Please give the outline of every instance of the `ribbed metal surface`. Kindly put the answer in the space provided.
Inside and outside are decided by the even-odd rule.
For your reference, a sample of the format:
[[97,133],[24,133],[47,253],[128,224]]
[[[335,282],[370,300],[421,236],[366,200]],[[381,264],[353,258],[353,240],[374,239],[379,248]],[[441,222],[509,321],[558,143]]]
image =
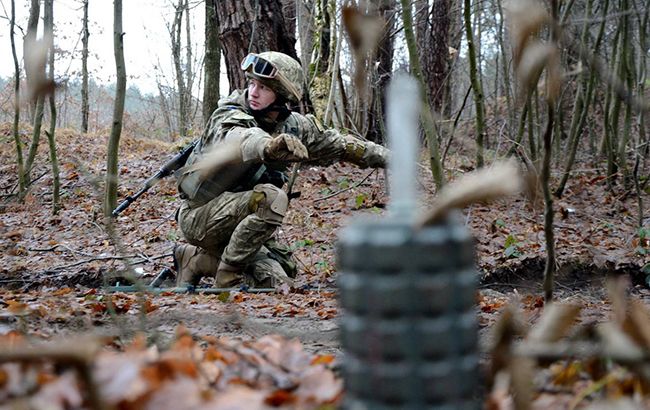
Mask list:
[[345,409],[480,409],[476,395],[478,380],[477,328],[474,306],[476,279],[472,241],[466,230],[461,226],[452,224],[425,228],[415,233],[409,225],[385,220],[377,223],[357,223],[343,230],[339,236],[338,253],[340,298],[343,310],[341,321],[341,336],[345,357],[343,366],[346,388]]

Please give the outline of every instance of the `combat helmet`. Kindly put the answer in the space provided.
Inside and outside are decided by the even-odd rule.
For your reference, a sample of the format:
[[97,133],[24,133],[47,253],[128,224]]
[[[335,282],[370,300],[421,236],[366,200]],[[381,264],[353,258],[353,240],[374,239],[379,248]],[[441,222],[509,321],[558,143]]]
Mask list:
[[296,103],[302,99],[303,93],[303,75],[301,66],[295,59],[281,52],[267,51],[258,54],[250,53],[242,60],[241,69],[244,70],[247,78],[255,78],[289,101]]

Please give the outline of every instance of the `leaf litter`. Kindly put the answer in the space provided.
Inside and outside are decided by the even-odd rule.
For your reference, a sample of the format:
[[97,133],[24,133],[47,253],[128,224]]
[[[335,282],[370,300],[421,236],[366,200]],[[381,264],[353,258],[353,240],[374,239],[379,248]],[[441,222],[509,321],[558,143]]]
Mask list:
[[[343,388],[337,370],[340,358],[335,321],[339,313],[335,291],[299,290],[333,288],[336,279],[334,249],[337,229],[351,216],[382,214],[387,200],[382,173],[375,173],[358,187],[353,185],[367,176],[367,171],[340,164],[325,169],[303,168],[295,188],[302,196],[291,203],[290,212],[277,237],[293,248],[300,268],[296,290],[273,294],[185,295],[167,294],[138,296],[124,293],[105,294],[92,288],[121,280],[124,257],[118,253],[102,228],[101,207],[89,181],[101,177],[106,134],[81,136],[72,130],[57,132],[62,164],[63,208],[58,217],[51,216],[48,206],[51,181],[46,160],[38,162],[33,175],[42,175],[23,205],[9,201],[0,214],[0,278],[3,288],[0,300],[0,333],[4,344],[26,348],[48,344],[73,347],[80,334],[102,335],[101,349],[88,361],[103,401],[121,408],[315,408],[339,403]],[[635,199],[609,192],[596,170],[581,170],[572,178],[562,199],[557,200],[558,300],[581,307],[575,323],[562,319],[554,327],[569,333],[560,343],[579,334],[598,334],[594,326],[615,317],[612,298],[599,283],[605,273],[632,273],[631,297],[646,307],[649,293],[642,284],[645,278],[642,268],[650,263],[647,239],[636,230]],[[476,238],[477,262],[482,284],[477,296],[477,312],[485,347],[495,340],[493,332],[514,297],[522,323],[528,327],[544,320],[544,302],[538,290],[544,258],[543,215],[524,198],[518,198],[468,206],[464,211],[464,219]],[[535,363],[532,397],[534,408],[581,407],[610,400],[622,406],[632,397],[637,406],[647,390],[638,370],[613,362],[571,357]],[[178,204],[173,181],[166,179],[124,212],[116,223],[132,263],[142,270],[145,282],[170,263],[173,241],[182,237],[172,218]],[[67,407],[89,407],[87,387],[78,370],[52,359],[35,362],[6,361],[0,368],[0,402],[26,403],[40,409],[42,402]],[[119,199],[133,192],[175,151],[172,145],[127,135],[123,141]],[[647,347],[643,318],[648,314],[631,301],[623,327],[627,336],[616,338]],[[492,392],[485,401],[507,408],[512,404],[513,376],[496,371]],[[16,178],[12,150],[1,150],[0,155],[10,190]],[[464,157],[449,157],[448,172],[458,176],[466,171]],[[430,176],[422,170],[425,202],[432,203],[434,192]],[[334,196],[344,179],[354,188]],[[40,147],[39,158],[46,158],[46,147]],[[142,326],[146,336],[136,336]],[[523,334],[513,340],[525,340]]]

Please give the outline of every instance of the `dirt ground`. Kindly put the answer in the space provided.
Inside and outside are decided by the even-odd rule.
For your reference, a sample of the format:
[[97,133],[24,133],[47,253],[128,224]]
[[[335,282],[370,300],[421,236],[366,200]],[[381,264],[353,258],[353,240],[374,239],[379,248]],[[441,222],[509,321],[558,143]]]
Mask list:
[[[163,268],[171,266],[171,249],[183,238],[172,217],[179,204],[173,181],[165,180],[122,213],[115,221],[116,233],[108,233],[101,216],[100,193],[94,182],[103,172],[102,154],[106,136],[96,135],[83,141],[73,131],[61,130],[59,138],[62,185],[62,209],[58,215],[51,215],[51,179],[43,145],[33,176],[39,177],[22,205],[12,198],[16,185],[12,143],[5,125],[0,133],[2,149],[0,153],[0,192],[5,198],[0,206],[0,333],[15,330],[46,341],[89,334],[111,335],[127,341],[140,332],[162,349],[172,343],[181,325],[196,337],[219,336],[254,341],[267,334],[299,339],[309,353],[341,357],[337,321],[340,316],[336,287],[337,274],[335,248],[338,230],[358,217],[386,216],[387,199],[384,172],[341,165],[326,168],[302,167],[295,189],[301,196],[293,201],[285,222],[276,238],[292,248],[300,270],[295,289],[281,289],[273,293],[231,292],[227,294],[163,294],[106,293],[103,285],[126,285],[125,260],[145,285]],[[555,283],[555,300],[582,306],[578,324],[608,321],[612,316],[612,305],[605,278],[627,275],[629,296],[650,307],[650,294],[645,283],[650,261],[647,238],[639,237],[636,199],[620,187],[610,193],[598,169],[584,162],[570,181],[565,197],[556,200],[557,277]],[[544,306],[541,287],[544,265],[543,213],[525,198],[508,198],[489,205],[475,205],[463,210],[464,222],[475,238],[477,275],[476,309],[482,348],[486,353],[492,342],[491,332],[508,302],[518,306],[528,326],[537,322]],[[131,194],[171,156],[169,144],[129,137],[122,142],[119,199]],[[434,189],[426,167],[421,167],[422,210],[433,200]],[[466,157],[451,158],[447,166],[451,178],[467,173]]]

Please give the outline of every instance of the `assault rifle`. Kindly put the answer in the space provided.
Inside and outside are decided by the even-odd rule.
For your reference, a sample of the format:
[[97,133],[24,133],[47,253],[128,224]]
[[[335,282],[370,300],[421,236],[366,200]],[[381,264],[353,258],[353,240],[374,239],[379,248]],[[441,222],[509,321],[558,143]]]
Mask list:
[[111,216],[116,217],[143,194],[156,184],[162,179],[170,175],[177,170],[184,166],[189,156],[199,140],[197,139],[184,148],[176,155],[161,167],[157,173],[145,181],[142,187],[138,192],[131,196],[129,196],[112,211]]

